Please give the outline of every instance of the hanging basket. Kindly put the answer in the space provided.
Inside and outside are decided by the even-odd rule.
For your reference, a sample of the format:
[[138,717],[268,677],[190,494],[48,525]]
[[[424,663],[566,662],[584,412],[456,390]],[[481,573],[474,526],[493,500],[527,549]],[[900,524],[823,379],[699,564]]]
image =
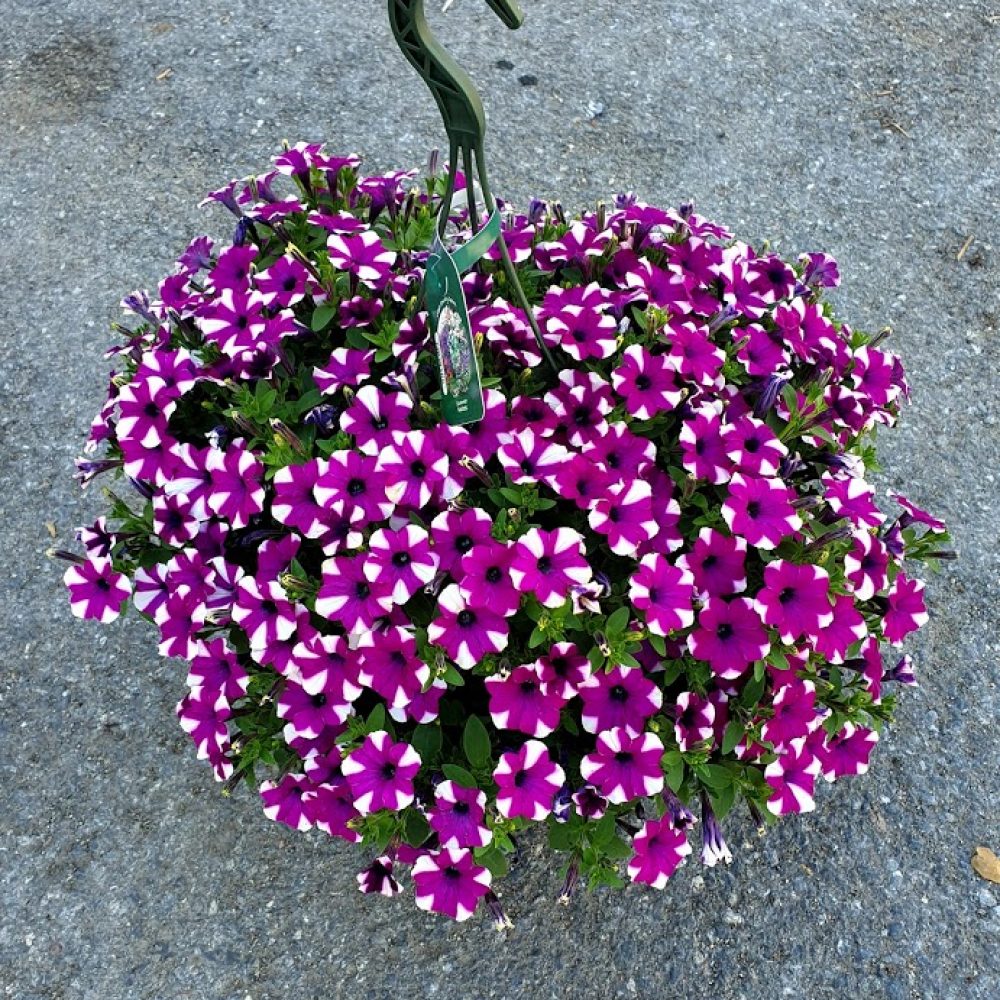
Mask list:
[[790,260],[743,243],[690,208],[658,209],[627,195],[570,219],[559,206],[534,201],[524,212],[496,204],[459,171],[454,143],[451,170],[364,175],[359,161],[301,143],[278,154],[272,170],[209,195],[238,219],[230,245],[196,238],[154,295],[129,295],[107,400],[93,424],[78,478],[118,477],[108,516],[78,533],[86,555],[63,554],[73,614],[108,623],[129,604],[158,629],[160,653],[187,664],[187,688],[177,716],[225,789],[257,788],[269,819],[362,844],[372,860],[357,877],[362,891],[396,895],[407,867],[418,906],[464,920],[483,902],[500,926],[509,923],[494,892],[525,829],[541,823],[563,863],[565,899],[580,875],[592,886],[639,882],[661,889],[698,840],[704,865],[732,860],[719,824],[739,804],[762,826],[785,814],[813,810],[817,782],[863,773],[894,704],[894,686],[914,683],[912,664],[896,647],[926,620],[922,584],[903,561],[942,556],[945,526],[900,496],[885,513],[866,480],[876,427],[893,425],[908,394],[900,361],[874,338],[838,322],[821,295],[840,281],[835,262],[821,253]]

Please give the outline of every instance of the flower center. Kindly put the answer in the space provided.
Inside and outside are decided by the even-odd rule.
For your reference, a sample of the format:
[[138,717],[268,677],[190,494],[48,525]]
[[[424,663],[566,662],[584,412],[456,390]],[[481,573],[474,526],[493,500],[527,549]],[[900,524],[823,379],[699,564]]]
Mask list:
[[467,535],[460,535],[456,537],[454,544],[455,548],[458,552],[463,554],[468,552],[471,548],[473,544],[472,538]]
[[551,557],[544,555],[537,560],[537,568],[540,573],[545,574],[551,573],[552,566]]
[[755,453],[761,448],[761,443],[759,439],[753,438],[748,438],[744,443],[744,449],[751,454]]
[[628,691],[621,685],[619,684],[612,687],[609,691],[609,698],[614,701],[624,703],[628,698]]
[[410,553],[403,551],[395,552],[392,558],[392,563],[398,567],[406,567],[411,561]]
[[651,381],[648,375],[644,374],[640,374],[635,379],[634,383],[636,388],[642,391],[648,390],[651,386]]
[[461,801],[454,803],[452,808],[452,812],[458,815],[467,815],[469,811],[469,807],[468,803]]
[[387,762],[382,765],[380,772],[382,778],[388,781],[394,779],[396,775],[396,765],[390,762]]
[[788,604],[795,598],[795,589],[792,587],[786,587],[780,592],[778,600],[783,606]]
[[537,690],[537,684],[532,680],[525,680],[520,683],[520,689],[523,694],[531,694]]
[[323,707],[327,701],[327,696],[321,692],[312,696],[311,700],[314,707],[319,708]]
[[528,776],[526,770],[520,770],[515,775],[513,781],[514,786],[519,788],[524,786]]
[[616,762],[623,763],[631,763],[633,759],[633,754],[629,751],[623,750],[616,752],[615,757]]
[[747,514],[752,518],[759,517],[761,506],[759,501],[753,500],[748,503],[746,509]]
[[348,482],[347,491],[351,497],[355,497],[360,495],[365,492],[365,485],[363,480],[359,478],[353,478]]
[[724,622],[717,627],[717,637],[722,640],[729,639],[733,634],[733,627],[729,622]]
[[503,574],[500,567],[492,566],[485,572],[485,578],[487,582],[495,584],[501,580]]
[[411,473],[416,477],[423,477],[426,473],[427,470],[424,462],[418,459],[412,462],[410,466]]
[[463,627],[470,627],[475,621],[475,616],[473,612],[467,609],[463,609],[457,616],[457,623]]
[[366,599],[370,594],[370,587],[368,583],[360,580],[356,585],[355,589],[356,595],[359,599]]

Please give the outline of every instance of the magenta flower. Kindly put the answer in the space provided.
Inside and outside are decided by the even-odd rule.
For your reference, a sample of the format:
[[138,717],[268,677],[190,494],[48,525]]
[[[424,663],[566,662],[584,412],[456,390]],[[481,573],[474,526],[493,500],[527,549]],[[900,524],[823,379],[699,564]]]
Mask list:
[[377,462],[377,470],[385,478],[385,494],[394,504],[418,510],[424,507],[433,499],[442,497],[449,468],[449,458],[438,449],[431,434],[421,429],[404,433],[395,433],[392,442],[381,449]]
[[507,677],[489,677],[484,681],[489,697],[489,711],[494,725],[499,729],[515,730],[536,738],[542,738],[552,733],[559,726],[561,709],[566,702],[559,694],[551,691],[540,681],[538,671],[534,665],[523,665],[518,667]]
[[925,525],[933,532],[943,532],[947,530],[945,522],[928,513],[900,494],[889,490],[888,496],[905,509],[905,513],[900,519],[902,526],[906,528],[907,524],[917,523]]
[[316,459],[299,465],[291,465],[277,470],[273,479],[274,492],[271,507],[271,514],[278,522],[299,531],[307,538],[320,538],[328,529],[329,524],[326,507],[316,502],[314,491],[320,472],[320,464]]
[[774,550],[785,538],[793,536],[801,529],[802,523],[792,504],[795,498],[795,492],[778,479],[748,478],[737,472],[733,474],[728,487],[728,496],[721,509],[724,520],[732,533],[742,537],[751,545],[764,550]]
[[611,240],[611,234],[607,231],[597,232],[593,226],[581,221],[574,221],[567,232],[557,240],[539,244],[536,248],[536,258],[540,267],[544,270],[550,271],[564,265],[574,264],[585,266],[591,258],[597,258],[603,255]]
[[743,597],[727,601],[716,595],[708,598],[698,615],[698,626],[688,635],[687,644],[692,656],[710,664],[714,675],[725,680],[734,680],[741,676],[751,664],[763,659],[771,649],[768,634],[752,601]]
[[888,595],[888,609],[882,624],[883,637],[894,645],[899,645],[907,635],[923,626],[929,619],[923,599],[924,581],[909,578],[903,573],[899,573],[890,588]]
[[573,501],[583,510],[588,510],[598,499],[605,496],[617,477],[605,467],[582,454],[575,454],[567,461],[563,463],[555,474],[551,485],[554,491],[562,497]]
[[688,751],[702,744],[714,742],[715,731],[714,726],[716,708],[715,703],[693,692],[685,691],[677,695],[674,731],[678,746],[683,751]]
[[305,296],[309,273],[303,264],[290,255],[285,254],[274,261],[267,270],[258,274],[255,278],[256,289],[262,296],[265,305],[270,308],[286,309],[299,303]]
[[777,629],[784,643],[790,645],[803,636],[813,638],[832,623],[834,614],[829,595],[829,576],[825,569],[811,564],[798,565],[782,560],[777,560],[764,567],[764,587],[759,591],[755,600],[755,608],[765,624]]
[[375,350],[363,350],[348,348],[336,348],[332,352],[326,366],[313,368],[314,380],[321,393],[325,395],[332,394],[345,387],[355,388],[370,376],[371,365],[375,355]]
[[816,690],[813,681],[794,677],[779,687],[773,698],[771,706],[772,713],[761,728],[762,739],[779,747],[785,747],[815,731],[829,712],[816,706]]
[[707,328],[691,322],[679,322],[675,320],[670,322],[664,336],[669,345],[669,355],[674,361],[679,375],[686,380],[702,386],[711,386],[721,371],[725,358],[724,352],[713,344],[709,338]]
[[383,855],[373,861],[356,876],[359,889],[363,894],[378,894],[390,898],[395,896],[402,892],[402,887],[393,874],[394,863],[391,855]]
[[856,599],[860,601],[867,601],[888,587],[888,575],[889,553],[885,543],[865,529],[852,533],[853,543],[851,550],[844,555],[845,578],[852,588]]
[[717,411],[708,403],[695,409],[691,417],[683,421],[679,433],[683,467],[697,479],[702,479],[717,485],[725,482],[731,477],[732,463],[727,454],[722,438],[722,423]]
[[313,491],[316,502],[323,508],[341,509],[352,523],[359,521],[369,522],[384,520],[392,511],[394,504],[385,494],[386,478],[377,468],[378,461],[376,457],[346,449],[333,452],[327,462],[320,462],[319,471]]
[[361,815],[354,807],[352,791],[345,778],[338,775],[316,785],[305,796],[306,805],[316,827],[328,835],[353,843],[361,842],[361,835],[348,824]]
[[844,776],[860,775],[866,773],[869,767],[869,758],[880,738],[876,731],[847,722],[841,730],[828,737],[818,753],[824,779],[830,782]]
[[481,898],[489,892],[492,878],[489,870],[476,864],[472,852],[466,849],[442,848],[441,850],[422,854],[413,865],[412,872],[416,905],[422,910],[439,913],[461,922],[472,916]]
[[648,885],[656,889],[663,889],[669,878],[691,853],[692,849],[683,830],[674,826],[669,815],[665,815],[659,819],[646,820],[640,832],[633,838],[634,855],[627,867],[629,878],[634,882]]
[[463,556],[459,563],[458,572],[460,593],[470,606],[489,608],[499,615],[509,616],[515,613],[519,607],[521,592],[513,583],[510,569],[515,550],[511,544],[490,541]]
[[391,586],[388,582],[368,580],[365,570],[365,558],[361,556],[334,556],[323,563],[322,579],[315,603],[315,612],[324,618],[338,622],[350,633],[358,633],[368,631],[373,628],[376,620],[388,613],[393,605]]
[[276,708],[277,716],[285,721],[296,736],[309,739],[318,737],[327,727],[335,728],[343,723],[352,712],[350,701],[342,700],[343,690],[328,693],[322,688],[310,694],[303,686],[287,680],[278,698]]
[[874,499],[875,492],[873,487],[866,483],[863,479],[848,475],[837,476],[827,473],[822,476],[822,482],[825,488],[824,499],[835,515],[847,518],[858,528],[869,528],[876,527],[884,522],[886,518],[879,510]]
[[492,775],[498,787],[496,798],[497,809],[503,817],[510,819],[520,817],[539,822],[551,813],[554,797],[565,781],[565,774],[562,768],[552,760],[545,745],[539,741],[533,739],[527,741],[519,751],[503,753]]
[[546,607],[559,607],[567,600],[573,587],[588,584],[594,574],[587,560],[583,538],[577,531],[569,528],[559,528],[549,531],[532,527],[515,543],[510,566],[510,575],[515,587],[521,592],[530,591]]
[[124,603],[132,594],[132,585],[126,576],[114,569],[110,559],[98,557],[83,562],[71,564],[64,574],[63,580],[69,591],[70,608],[73,615],[83,619],[93,619],[105,624],[115,620],[120,614]]
[[392,444],[395,434],[408,432],[410,428],[410,416],[413,404],[410,398],[403,392],[384,392],[374,385],[366,383],[357,392],[341,418],[341,430],[353,436],[358,449],[368,455],[376,456],[382,449]]
[[709,796],[703,789],[700,795],[702,810],[702,848],[700,857],[703,865],[710,867],[714,867],[720,862],[731,865],[733,858],[732,854],[725,841],[717,818],[712,808]]
[[360,746],[344,759],[341,769],[349,785],[356,810],[363,816],[385,808],[398,812],[414,801],[414,779],[421,765],[420,755],[406,742],[393,742],[387,732],[380,730],[368,735]]
[[612,315],[594,310],[586,306],[565,304],[558,311],[548,316],[544,322],[544,332],[556,341],[563,350],[579,363],[592,359],[599,360],[611,357],[616,347],[618,334],[616,321]]
[[328,239],[327,246],[330,261],[333,266],[356,276],[358,280],[373,290],[381,290],[387,282],[398,255],[385,247],[379,235],[374,230],[366,230],[355,234],[331,233]]
[[776,477],[783,459],[788,455],[788,449],[777,437],[767,424],[749,415],[744,415],[723,430],[721,437],[728,458],[740,472],[756,477]]
[[551,694],[558,697],[564,702],[569,701],[591,677],[592,669],[588,658],[582,654],[574,643],[562,642],[553,644],[548,653],[537,661],[538,675],[539,680]]
[[650,541],[661,530],[654,511],[652,488],[648,482],[641,480],[633,480],[610,488],[605,496],[597,500],[589,512],[588,521],[593,530],[607,537],[607,543],[614,553],[621,556],[635,556],[639,547]]
[[430,583],[438,571],[439,557],[431,547],[427,530],[408,523],[396,531],[386,528],[379,528],[369,539],[369,552],[364,561],[363,573],[370,582],[389,591],[392,601],[399,605],[405,604],[423,587]]
[[661,763],[665,747],[655,734],[648,732],[633,734],[621,727],[598,733],[595,751],[581,759],[580,770],[583,779],[594,786],[611,804],[622,804],[629,801],[658,794],[664,788],[664,778]]
[[249,576],[241,579],[237,589],[232,610],[232,620],[244,630],[252,649],[263,649],[277,641],[287,640],[294,634],[296,627],[296,607],[288,598],[284,588],[276,581],[261,581]]
[[676,369],[672,360],[660,355],[654,355],[639,344],[628,346],[621,354],[621,362],[611,375],[615,390],[625,401],[628,412],[638,420],[646,420],[658,413],[675,409],[684,397],[684,392],[677,383]]
[[491,843],[493,836],[492,831],[485,823],[486,794],[481,789],[464,787],[449,780],[438,782],[434,792],[434,804],[428,808],[428,821],[432,830],[437,832],[442,848],[482,848]]
[[693,576],[697,592],[703,596],[728,596],[746,590],[746,561],[747,543],[742,537],[730,537],[712,528],[702,527],[690,552],[679,556],[676,565],[690,571]]
[[571,795],[571,800],[576,809],[579,816],[586,820],[599,820],[605,815],[609,802],[597,789],[590,785],[585,785]]
[[693,601],[694,591],[694,577],[689,571],[670,564],[664,555],[653,554],[642,557],[637,571],[630,578],[629,599],[633,606],[642,612],[649,632],[666,637],[671,632],[689,627],[694,621]]
[[834,595],[833,600],[833,608],[834,616],[832,622],[814,638],[812,644],[815,650],[823,656],[831,663],[843,663],[848,650],[867,635],[867,626],[864,618],[850,595]]
[[807,747],[805,738],[800,738],[787,746],[765,770],[765,780],[772,790],[772,794],[767,803],[768,810],[778,816],[794,813],[810,812],[815,809],[814,791],[816,778],[820,771],[821,763]]
[[286,774],[278,783],[266,779],[261,783],[259,789],[265,817],[301,832],[311,829],[312,824],[304,798],[313,786],[309,779],[303,774]]
[[442,591],[438,599],[438,615],[427,627],[428,640],[444,649],[460,668],[468,670],[477,665],[486,655],[501,652],[506,648],[509,638],[509,627],[506,619],[490,609],[469,607],[456,584],[451,584]]
[[459,567],[463,559],[492,546],[492,521],[486,512],[478,508],[471,508],[460,512],[447,510],[437,515],[431,523],[431,535],[435,552],[438,556],[440,571],[460,576]]
[[597,733],[623,726],[633,732],[642,732],[647,720],[659,711],[663,703],[662,690],[639,669],[616,667],[609,671],[597,671],[578,689],[582,704],[581,712],[583,728],[590,733]]
[[570,454],[564,446],[537,436],[529,427],[512,432],[509,440],[500,447],[498,455],[501,464],[513,482],[518,484],[536,482],[552,484],[560,469],[570,459]]
[[230,648],[225,640],[220,638],[196,643],[196,651],[191,660],[186,682],[191,689],[202,688],[219,692],[230,705],[241,699],[246,693],[250,677],[236,653]]
[[358,677],[360,683],[381,695],[390,709],[404,707],[420,694],[424,686],[430,678],[430,668],[418,657],[415,639],[410,632],[398,626],[373,630],[360,636],[357,647],[360,657]]
[[263,483],[264,467],[257,457],[242,446],[242,442],[233,442],[224,452],[218,449],[209,449],[206,461],[206,469],[211,477],[211,486],[206,499],[207,507],[215,514],[237,529],[246,527],[251,517],[263,511],[265,492]]

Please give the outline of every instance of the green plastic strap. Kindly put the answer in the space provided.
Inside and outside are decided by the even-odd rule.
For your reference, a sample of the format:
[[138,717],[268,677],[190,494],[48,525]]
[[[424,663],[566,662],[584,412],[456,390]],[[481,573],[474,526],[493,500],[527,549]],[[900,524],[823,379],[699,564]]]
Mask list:
[[484,227],[467,242],[450,253],[444,245],[440,230],[448,219],[440,219],[427,263],[424,284],[430,331],[434,341],[439,363],[442,414],[448,424],[458,426],[482,420],[484,413],[484,399],[478,360],[461,275],[475,264],[500,237],[500,213],[495,209]]

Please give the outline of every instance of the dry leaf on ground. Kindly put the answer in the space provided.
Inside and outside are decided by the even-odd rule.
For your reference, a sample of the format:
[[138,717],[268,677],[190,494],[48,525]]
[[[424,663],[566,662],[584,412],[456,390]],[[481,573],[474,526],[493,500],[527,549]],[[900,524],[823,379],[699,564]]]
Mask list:
[[1000,883],[1000,858],[990,849],[981,846],[976,849],[971,861],[972,866],[976,873],[985,879],[995,883]]

